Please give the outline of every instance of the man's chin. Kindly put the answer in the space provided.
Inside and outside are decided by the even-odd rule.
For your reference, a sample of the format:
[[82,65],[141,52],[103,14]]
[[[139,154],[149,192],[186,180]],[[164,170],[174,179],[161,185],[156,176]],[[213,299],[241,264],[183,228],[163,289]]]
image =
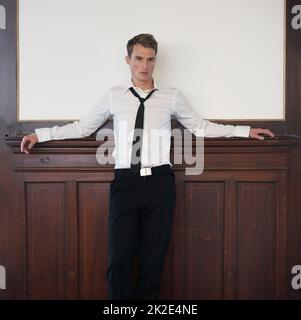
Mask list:
[[138,77],[139,81],[143,82],[147,82],[152,81],[152,77],[151,77],[148,75],[144,76],[142,76]]

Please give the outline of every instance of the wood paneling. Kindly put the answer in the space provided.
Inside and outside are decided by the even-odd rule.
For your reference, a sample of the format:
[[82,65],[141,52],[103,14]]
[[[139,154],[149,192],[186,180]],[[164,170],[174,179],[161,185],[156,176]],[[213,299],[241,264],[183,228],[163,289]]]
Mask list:
[[[279,135],[275,140],[258,141],[239,139],[205,139],[206,152],[205,161],[206,172],[201,179],[190,178],[186,185],[182,167],[176,167],[178,196],[172,238],[164,268],[161,293],[163,297],[182,298],[187,277],[184,271],[187,266],[185,241],[187,221],[186,222],[187,205],[182,199],[188,184],[216,183],[224,185],[223,224],[223,298],[251,297],[255,295],[262,298],[268,296],[301,299],[301,290],[292,290],[290,271],[293,265],[301,264],[300,248],[301,244],[300,228],[301,222],[301,144],[289,152],[295,141],[300,142],[301,128],[301,30],[293,30],[291,26],[292,7],[300,4],[300,0],[286,0],[286,88],[285,92],[286,116],[285,121],[218,121],[222,123],[247,124],[258,127],[268,127]],[[28,208],[26,186],[37,184],[49,184],[64,185],[65,221],[66,262],[65,269],[65,297],[70,299],[103,295],[100,287],[93,287],[92,291],[82,288],[82,269],[90,273],[90,266],[81,260],[81,255],[91,253],[85,253],[79,241],[80,237],[78,186],[94,184],[104,186],[113,178],[111,167],[100,167],[95,160],[95,149],[101,142],[95,142],[95,137],[65,142],[61,141],[52,142],[42,145],[26,158],[17,152],[21,137],[38,127],[60,125],[65,122],[16,122],[16,0],[1,0],[6,7],[7,19],[7,30],[0,32],[0,84],[0,121],[0,188],[1,196],[0,219],[0,263],[7,268],[7,290],[0,290],[0,299],[26,298],[28,293],[28,270],[27,265],[28,249],[26,241],[28,209],[33,210],[36,204],[32,203],[33,207]],[[277,199],[276,203],[269,202],[271,211],[275,205],[274,211],[267,214],[275,225],[268,228],[260,237],[267,242],[271,241],[271,237],[276,237],[275,247],[269,247],[269,259],[276,259],[272,273],[272,280],[264,279],[267,286],[263,291],[260,285],[252,285],[247,277],[243,284],[238,276],[248,266],[244,260],[238,265],[238,253],[245,244],[236,240],[243,235],[240,224],[244,221],[245,229],[251,218],[251,213],[244,217],[239,207],[238,186],[248,186],[252,183],[267,187],[263,193],[274,195]],[[260,264],[258,271],[262,277],[268,272],[267,267]],[[212,294],[209,288],[196,293],[188,288],[188,292],[196,294]],[[49,292],[45,289],[44,296],[54,294],[58,295],[63,294],[61,290]],[[265,208],[250,199],[250,204],[258,208],[259,212]],[[264,260],[263,252],[267,251],[267,243],[260,251],[260,261]],[[298,135],[293,142],[282,135]],[[10,148],[6,145],[5,135],[9,137]],[[182,128],[174,120],[171,125]],[[63,272],[59,267],[56,272],[63,276]],[[111,128],[112,122],[108,121],[105,126]],[[32,292],[43,289],[32,287]],[[86,230],[91,228],[86,220]],[[32,217],[36,222],[37,217],[35,213]],[[268,175],[272,170],[273,178]],[[56,217],[60,222],[63,217]],[[99,261],[105,258],[98,256]],[[240,201],[240,206],[246,206]]]
[[26,232],[27,278],[27,298],[32,299],[66,299],[66,192],[64,183],[44,183],[28,183],[25,185],[26,203],[26,213],[25,228]]
[[277,196],[276,192],[277,184],[272,182],[255,182],[250,183],[244,182],[240,182],[237,186],[238,193],[237,198],[237,269],[237,297],[243,299],[262,299],[267,298],[271,299],[276,298],[276,255],[277,257],[276,244],[277,233],[276,224],[276,218]]
[[[177,196],[172,236],[164,266],[160,296],[165,299],[252,299],[273,299],[286,297],[287,265],[286,235],[287,229],[287,179],[289,154],[296,141],[293,137],[256,141],[224,139],[208,141],[205,148],[205,172],[201,175],[185,175],[185,165],[175,165]],[[91,141],[86,147],[81,141],[50,142],[37,145],[29,156],[19,152],[20,137],[12,137],[6,141],[12,148],[15,158],[15,188],[21,199],[17,203],[14,218],[17,234],[15,248],[15,273],[19,275],[16,285],[16,295],[28,298],[107,299],[106,273],[107,267],[107,223],[109,207],[109,183],[113,178],[113,168],[109,166],[95,166],[95,154],[100,142],[94,142],[94,155]],[[36,161],[46,154],[54,163]],[[69,157],[68,161],[63,160],[65,154]],[[42,285],[50,281],[54,285]]]
[[16,128],[16,62],[16,4],[14,0],[1,0],[1,4],[5,6],[6,10],[6,30],[0,30],[0,198],[1,202],[0,211],[0,264],[6,268],[7,282],[7,290],[0,290],[0,299],[8,299],[16,294],[15,282],[17,276],[10,270],[13,270],[14,258],[12,252],[14,252],[14,241],[15,231],[12,222],[12,215],[15,198],[12,193],[14,180],[13,173],[13,158],[10,150],[5,143],[5,134],[16,134],[15,128]]
[[[300,0],[287,0],[286,13],[286,73],[286,95],[285,99],[286,105],[286,121],[288,133],[298,135],[299,144],[290,155],[290,172],[288,190],[289,190],[288,219],[288,271],[291,272],[293,265],[301,265],[301,256],[300,252],[301,242],[301,234],[300,230],[301,222],[301,163],[301,138],[301,62],[301,29],[296,30],[292,28],[291,22],[294,16],[292,13],[292,8],[297,5],[301,5]],[[288,297],[292,299],[301,299],[301,290],[296,290],[292,289],[290,281],[287,281]]]
[[184,208],[182,213],[185,217],[185,225],[184,246],[185,254],[184,259],[185,263],[183,271],[184,273],[184,284],[183,297],[193,299],[214,299],[223,298],[223,263],[224,241],[224,207],[225,203],[224,192],[224,182],[183,182],[185,183]]
[[79,245],[80,249],[79,254],[79,284],[80,290],[79,297],[83,299],[102,299],[107,298],[107,285],[105,276],[108,264],[107,247],[107,233],[108,215],[109,209],[108,205],[109,191],[109,183],[93,183],[81,182],[78,184],[79,228]]

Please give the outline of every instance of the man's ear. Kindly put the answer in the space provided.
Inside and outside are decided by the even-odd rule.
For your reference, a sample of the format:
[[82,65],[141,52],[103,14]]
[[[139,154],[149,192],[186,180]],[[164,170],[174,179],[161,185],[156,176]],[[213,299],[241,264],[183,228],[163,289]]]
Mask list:
[[125,58],[126,63],[129,64],[130,59],[127,55]]

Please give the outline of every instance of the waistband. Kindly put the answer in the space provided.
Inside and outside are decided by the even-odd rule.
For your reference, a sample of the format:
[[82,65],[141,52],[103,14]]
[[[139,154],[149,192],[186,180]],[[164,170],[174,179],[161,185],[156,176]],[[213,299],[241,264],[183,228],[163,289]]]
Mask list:
[[169,173],[173,172],[171,167],[169,164],[165,164],[163,165],[158,166],[154,167],[151,167],[141,168],[140,172],[134,172],[131,168],[121,169],[116,169],[114,170],[115,176],[141,176],[158,175],[162,174]]

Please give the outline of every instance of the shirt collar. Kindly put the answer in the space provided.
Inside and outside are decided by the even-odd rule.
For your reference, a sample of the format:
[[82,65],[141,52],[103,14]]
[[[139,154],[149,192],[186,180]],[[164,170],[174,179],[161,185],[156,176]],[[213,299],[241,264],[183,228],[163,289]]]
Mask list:
[[[124,90],[122,91],[122,95],[123,94],[128,91],[130,87],[134,87],[132,88],[136,89],[139,87],[136,87],[132,81],[132,78],[125,86]],[[155,89],[159,90],[158,82],[157,84],[156,81],[153,79],[154,88]],[[151,92],[149,91],[154,90],[152,89],[150,89],[144,92]]]

